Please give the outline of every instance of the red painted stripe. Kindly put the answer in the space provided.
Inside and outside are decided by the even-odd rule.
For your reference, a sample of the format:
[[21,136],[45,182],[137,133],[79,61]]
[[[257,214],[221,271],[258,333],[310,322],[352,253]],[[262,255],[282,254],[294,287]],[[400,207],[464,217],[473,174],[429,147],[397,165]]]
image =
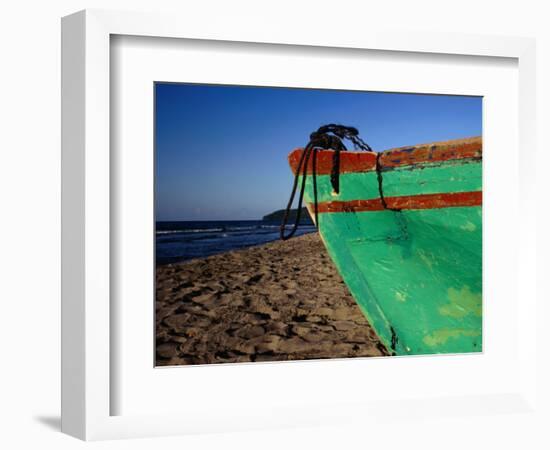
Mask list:
[[480,158],[482,155],[481,139],[478,141],[461,143],[456,145],[451,145],[431,144],[421,146],[399,149],[383,152],[380,158],[380,163],[382,168],[388,168],[401,166],[434,162],[440,162],[459,159]]
[[[382,152],[380,158],[380,165],[382,169],[389,169],[401,166],[452,160],[482,158],[482,142],[481,137],[464,139],[426,144],[389,150]],[[365,172],[376,170],[376,152],[353,152],[345,151],[341,153],[340,173]],[[320,175],[330,174],[332,169],[332,159],[334,151],[330,150],[322,150],[317,152],[317,162],[316,173]],[[303,149],[296,149],[289,154],[289,164],[295,175]],[[308,175],[313,173],[313,162],[311,156],[307,168]]]
[[[353,152],[343,151],[340,156],[340,173],[361,172],[365,172],[375,170],[376,166],[376,153],[372,152]],[[330,174],[332,169],[333,157],[334,151],[330,150],[322,150],[317,152],[316,169],[316,173],[320,175]],[[294,174],[296,173],[303,150],[304,149],[296,149],[288,155],[289,163]],[[313,174],[313,159],[311,155],[307,167],[307,174]]]
[[[480,206],[482,203],[482,191],[475,191],[473,192],[443,193],[433,194],[426,194],[407,196],[385,197],[386,204],[389,209],[433,209],[451,207]],[[344,201],[337,201],[318,203],[318,213],[356,212],[371,211],[379,211],[385,209],[380,197],[375,199]],[[310,203],[310,210],[313,211],[314,206]]]

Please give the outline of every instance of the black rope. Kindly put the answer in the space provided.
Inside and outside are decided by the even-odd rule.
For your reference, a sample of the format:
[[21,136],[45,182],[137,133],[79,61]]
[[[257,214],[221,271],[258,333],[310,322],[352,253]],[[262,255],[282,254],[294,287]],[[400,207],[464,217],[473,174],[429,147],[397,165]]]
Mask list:
[[[313,185],[314,207],[315,226],[318,227],[318,202],[316,165],[317,163],[317,152],[322,149],[329,149],[334,150],[330,180],[334,191],[339,194],[340,164],[340,152],[347,150],[342,140],[347,139],[352,142],[356,150],[372,151],[371,147],[358,136],[359,133],[357,128],[334,124],[329,124],[319,128],[318,130],[310,134],[310,139],[302,153],[296,171],[291,193],[280,228],[280,236],[282,240],[290,239],[297,230],[300,222],[303,199],[306,184],[308,164],[311,156],[312,158],[312,179]],[[301,174],[302,177],[296,217],[292,228],[289,234],[285,235],[285,231],[298,186],[298,180]]]
[[398,208],[392,208],[388,207],[387,202],[385,198],[383,186],[383,182],[382,167],[380,161],[382,154],[380,152],[376,154],[376,164],[375,168],[377,176],[378,187],[379,195],[382,205],[384,209],[397,212],[402,210]]

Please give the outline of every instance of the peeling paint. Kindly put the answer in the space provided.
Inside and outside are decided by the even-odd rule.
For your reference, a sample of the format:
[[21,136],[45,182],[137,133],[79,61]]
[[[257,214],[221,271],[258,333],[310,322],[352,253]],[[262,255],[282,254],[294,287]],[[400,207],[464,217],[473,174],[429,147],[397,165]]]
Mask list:
[[407,300],[407,293],[398,291],[396,291],[395,294],[395,298],[397,301],[404,302]]
[[449,339],[461,337],[476,337],[480,335],[480,331],[468,329],[452,328],[454,329],[443,329],[437,330],[423,338],[424,343],[429,346],[437,346],[445,344]]
[[433,268],[433,264],[436,263],[432,256],[428,256],[427,252],[423,249],[419,249],[417,252],[422,261],[426,264],[426,265],[431,271]]
[[460,226],[462,227],[460,227],[462,230],[472,232],[476,230],[477,228],[475,224],[471,222],[467,222],[464,224]]
[[462,318],[470,314],[481,317],[482,311],[482,297],[481,293],[472,293],[469,286],[463,286],[461,290],[459,291],[453,288],[448,288],[448,297],[450,302],[439,307],[440,314],[456,318]]

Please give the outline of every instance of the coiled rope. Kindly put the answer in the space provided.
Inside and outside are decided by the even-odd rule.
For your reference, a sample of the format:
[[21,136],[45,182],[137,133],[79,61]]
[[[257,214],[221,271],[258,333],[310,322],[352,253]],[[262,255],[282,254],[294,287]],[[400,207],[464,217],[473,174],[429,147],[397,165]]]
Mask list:
[[[357,129],[352,127],[334,124],[329,124],[320,127],[318,130],[311,133],[309,142],[302,152],[295,175],[291,193],[280,228],[280,236],[283,241],[293,237],[299,226],[307,175],[307,170],[310,158],[312,158],[312,174],[314,205],[315,226],[318,227],[317,175],[316,173],[317,153],[319,150],[328,149],[334,150],[333,157],[330,180],[334,192],[339,193],[340,165],[340,152],[347,150],[342,140],[347,139],[352,142],[356,150],[372,151],[371,147],[359,137],[359,133]],[[296,217],[291,231],[286,235],[285,232],[288,220],[297,189],[300,175],[302,177]]]

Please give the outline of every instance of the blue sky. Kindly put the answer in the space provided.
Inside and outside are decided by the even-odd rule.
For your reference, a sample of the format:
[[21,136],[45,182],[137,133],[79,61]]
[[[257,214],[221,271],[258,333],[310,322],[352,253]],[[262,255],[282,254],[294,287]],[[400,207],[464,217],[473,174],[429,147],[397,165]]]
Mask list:
[[263,215],[286,206],[293,179],[287,161],[287,154],[295,148],[305,146],[310,133],[326,123],[337,123],[354,126],[359,129],[361,137],[376,151],[407,145],[480,135],[482,131],[482,98],[475,97],[278,88],[156,83],[155,87],[156,117],[156,220],[233,220],[260,219]]

